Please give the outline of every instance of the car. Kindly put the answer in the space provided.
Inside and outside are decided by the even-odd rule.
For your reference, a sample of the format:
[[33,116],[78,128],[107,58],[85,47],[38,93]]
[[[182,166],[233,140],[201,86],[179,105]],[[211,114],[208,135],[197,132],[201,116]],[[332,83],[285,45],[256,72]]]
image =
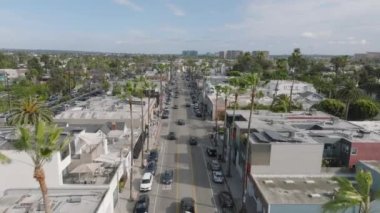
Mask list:
[[194,104],[193,108],[196,110],[199,109],[199,106]]
[[224,182],[224,177],[221,171],[213,171],[212,174],[212,178],[213,182],[217,183],[221,183],[220,184]]
[[211,157],[216,157],[217,155],[217,150],[214,148],[210,147],[209,146],[206,150],[208,156]]
[[143,194],[139,196],[138,200],[135,205],[133,212],[136,213],[147,213],[149,210],[149,202],[150,200],[148,195],[144,194]]
[[221,207],[224,208],[233,208],[234,204],[233,198],[231,194],[227,191],[223,191],[218,194],[218,196],[219,202]]
[[181,199],[180,204],[181,213],[193,213],[195,212],[194,207],[194,203],[195,203],[193,198],[190,198],[189,197]]
[[172,183],[173,181],[173,174],[174,174],[173,170],[165,170],[165,172],[161,174],[161,183],[164,184],[168,185]]
[[221,170],[221,166],[217,160],[212,160],[210,164],[210,167],[211,171],[220,171]]
[[163,113],[161,117],[163,119],[167,119],[169,116],[169,114],[167,113]]
[[185,103],[187,104],[184,106],[189,107],[192,105],[190,103]]
[[145,169],[145,173],[151,173],[154,177],[155,173],[156,175],[157,165],[155,161],[150,161],[146,167]]
[[157,150],[151,150],[148,156],[148,162],[153,161],[157,162],[158,160],[158,158],[159,154]]
[[202,117],[202,113],[200,111],[196,111],[195,115],[196,113],[196,117]]
[[173,108],[174,109],[178,109],[178,105],[174,105]]
[[152,188],[153,181],[153,177],[152,173],[149,172],[145,172],[143,176],[140,183],[140,190],[141,192],[150,191]]
[[168,137],[169,140],[175,140],[176,138],[175,132],[169,132]]
[[179,119],[177,122],[178,125],[185,125],[185,121],[183,119]]
[[190,137],[189,142],[190,145],[197,145],[198,142],[197,141],[195,137]]

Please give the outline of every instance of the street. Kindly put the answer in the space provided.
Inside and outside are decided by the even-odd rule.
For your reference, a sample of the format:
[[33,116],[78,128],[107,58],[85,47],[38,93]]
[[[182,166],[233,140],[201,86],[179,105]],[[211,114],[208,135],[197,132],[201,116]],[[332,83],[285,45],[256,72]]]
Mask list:
[[[213,184],[210,173],[207,169],[207,161],[211,160],[205,153],[206,147],[210,145],[209,135],[211,132],[212,124],[196,117],[191,107],[187,108],[184,105],[191,102],[188,91],[183,81],[180,80],[176,82],[180,92],[178,98],[174,98],[170,106],[179,105],[179,109],[170,109],[171,112],[168,120],[162,120],[161,136],[160,140],[161,150],[158,166],[157,174],[155,178],[156,179],[151,192],[149,192],[151,202],[149,207],[150,212],[179,212],[180,208],[180,200],[185,197],[192,197],[195,201],[195,212],[220,212],[217,207],[216,202],[216,196],[219,191],[226,190],[224,184]],[[167,169],[174,169],[174,179],[172,184],[168,186],[160,184],[160,175]],[[188,143],[190,136],[195,136],[198,140],[198,146],[190,146]],[[167,140],[167,136],[170,131],[175,132],[178,140]],[[179,118],[185,120],[185,125],[181,126],[176,123]]]

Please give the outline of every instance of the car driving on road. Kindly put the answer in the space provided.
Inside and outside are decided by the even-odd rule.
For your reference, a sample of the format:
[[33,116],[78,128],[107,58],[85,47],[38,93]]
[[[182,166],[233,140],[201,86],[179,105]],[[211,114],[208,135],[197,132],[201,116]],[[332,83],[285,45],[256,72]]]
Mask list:
[[214,148],[210,147],[209,146],[206,150],[207,155],[210,157],[216,157],[217,155],[217,150]]
[[197,143],[198,143],[196,138],[194,137],[190,137],[189,142],[190,145],[197,145]]
[[150,200],[148,195],[144,194],[142,196],[141,194],[138,200],[135,205],[134,210],[133,212],[136,213],[147,213],[149,210],[149,202]]
[[166,172],[162,173],[161,178],[161,183],[166,184],[171,184],[173,180],[173,172],[174,174],[173,170],[166,170],[164,171]]
[[195,213],[194,207],[194,203],[195,203],[193,198],[183,198],[180,203],[181,209],[181,213]]
[[212,178],[213,182],[217,183],[221,183],[220,184],[224,182],[224,177],[221,171],[213,171],[212,174]]
[[169,140],[175,140],[176,139],[176,135],[175,132],[169,132],[168,137]]

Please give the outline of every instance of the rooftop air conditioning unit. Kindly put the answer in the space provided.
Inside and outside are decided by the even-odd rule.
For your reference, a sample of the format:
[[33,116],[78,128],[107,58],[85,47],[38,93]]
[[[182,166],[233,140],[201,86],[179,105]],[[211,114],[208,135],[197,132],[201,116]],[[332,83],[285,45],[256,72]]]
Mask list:
[[309,197],[314,198],[320,198],[321,196],[321,195],[317,193],[316,193],[309,194]]
[[287,184],[293,184],[296,183],[292,180],[285,180],[284,182]]
[[308,184],[314,184],[316,182],[313,180],[306,180],[305,183]]
[[264,180],[264,183],[267,184],[273,184],[275,182],[272,180]]
[[81,197],[77,196],[73,197],[71,197],[65,201],[68,203],[81,203]]
[[331,184],[337,184],[338,182],[334,180],[329,180],[328,183]]

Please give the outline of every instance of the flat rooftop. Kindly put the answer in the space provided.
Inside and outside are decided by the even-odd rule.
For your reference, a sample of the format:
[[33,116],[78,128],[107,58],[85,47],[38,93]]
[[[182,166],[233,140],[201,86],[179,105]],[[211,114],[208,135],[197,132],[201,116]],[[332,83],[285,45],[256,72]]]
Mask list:
[[365,161],[359,161],[362,163],[366,165],[372,169],[376,171],[380,174],[380,161],[372,160],[367,160]]
[[[54,213],[71,213],[75,212],[86,213],[91,213],[95,212],[102,201],[104,196],[106,192],[106,189],[49,189],[49,197],[52,203],[52,208]],[[41,194],[39,189],[10,189],[5,192],[4,196],[0,197],[0,212],[4,212],[21,213],[28,212],[32,213],[36,212],[40,212],[43,203]]]
[[254,181],[256,182],[257,186],[265,199],[269,204],[323,204],[330,200],[334,189],[338,187],[338,184],[330,178],[314,177],[310,177],[304,176],[306,177],[254,177]]

